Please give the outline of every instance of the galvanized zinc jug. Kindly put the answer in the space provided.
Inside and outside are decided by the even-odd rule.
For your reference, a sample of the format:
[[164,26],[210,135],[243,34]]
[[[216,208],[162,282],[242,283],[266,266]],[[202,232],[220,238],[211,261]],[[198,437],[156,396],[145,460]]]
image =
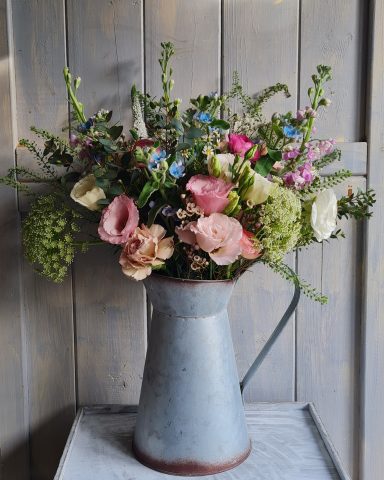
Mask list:
[[234,285],[234,281],[200,281],[175,279],[158,275],[152,275],[144,281],[153,309],[150,335],[133,443],[133,449],[138,460],[149,467],[162,472],[180,475],[204,475],[217,473],[233,468],[245,460],[249,454],[251,447],[246,425],[227,311],[227,307]]

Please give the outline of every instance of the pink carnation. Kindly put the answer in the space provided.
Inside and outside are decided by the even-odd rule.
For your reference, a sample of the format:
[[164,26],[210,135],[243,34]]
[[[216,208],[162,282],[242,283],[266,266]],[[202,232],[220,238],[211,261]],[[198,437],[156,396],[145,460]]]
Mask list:
[[208,217],[201,217],[195,222],[189,222],[186,226],[177,228],[176,231],[181,241],[193,245],[197,244],[205,252],[207,252],[217,265],[228,265],[234,262],[241,253],[241,248],[240,243],[243,233],[243,228],[238,220],[221,213],[213,213]]
[[233,187],[233,185],[222,180],[211,176],[207,176],[199,174],[191,177],[186,186],[186,189],[192,193],[195,203],[203,210],[205,215],[209,215],[213,213],[221,212],[225,209],[229,202],[228,195]]
[[255,245],[254,241],[252,241],[253,237],[252,233],[246,230],[243,230],[243,232],[242,237],[240,242],[241,252],[241,256],[247,259],[252,260],[258,258],[261,254],[260,249],[256,248]]
[[126,243],[128,239],[132,234],[138,225],[139,219],[139,212],[133,200],[125,195],[120,195],[113,200],[110,205],[103,210],[98,230],[99,235],[102,240],[112,244],[119,244]]
[[[234,154],[238,154],[240,157],[244,157],[247,151],[255,145],[246,135],[236,134],[229,134],[228,139],[228,148],[230,152]],[[256,150],[255,154],[251,160],[251,162],[256,162],[260,158],[261,154],[260,150]]]

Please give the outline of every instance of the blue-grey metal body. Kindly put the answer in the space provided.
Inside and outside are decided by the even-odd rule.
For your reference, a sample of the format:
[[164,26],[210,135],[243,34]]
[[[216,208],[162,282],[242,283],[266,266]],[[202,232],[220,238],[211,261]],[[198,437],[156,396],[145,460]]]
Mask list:
[[164,472],[185,475],[203,475],[227,470],[242,462],[250,454],[250,441],[246,425],[227,311],[227,305],[234,286],[234,281],[184,281],[152,275],[144,282],[153,308],[150,336],[133,444],[134,451],[139,460],[151,467]]
[[153,307],[152,323],[133,445],[134,452],[141,462],[162,472],[184,475],[200,475],[216,473],[232,468],[248,458],[250,447],[241,398],[242,393],[287,323],[299,301],[300,289],[296,284],[294,296],[287,310],[240,384],[238,378],[227,312],[227,305],[234,286],[234,281],[202,281],[182,280],[153,275],[144,282]]

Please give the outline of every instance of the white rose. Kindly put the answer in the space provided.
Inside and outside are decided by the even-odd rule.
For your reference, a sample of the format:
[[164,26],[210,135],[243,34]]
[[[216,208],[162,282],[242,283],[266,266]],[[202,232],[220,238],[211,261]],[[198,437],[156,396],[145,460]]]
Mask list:
[[258,205],[266,201],[269,196],[274,189],[277,188],[277,184],[270,181],[253,170],[250,171],[254,178],[253,184],[249,187],[244,196],[244,198],[250,206]]
[[100,187],[96,186],[96,177],[92,174],[90,174],[78,181],[74,186],[69,196],[76,202],[92,211],[98,210],[100,207],[97,203],[98,200],[106,198],[104,191]]
[[312,204],[311,217],[311,223],[316,239],[320,242],[330,237],[336,226],[337,212],[337,198],[332,188],[319,193]]

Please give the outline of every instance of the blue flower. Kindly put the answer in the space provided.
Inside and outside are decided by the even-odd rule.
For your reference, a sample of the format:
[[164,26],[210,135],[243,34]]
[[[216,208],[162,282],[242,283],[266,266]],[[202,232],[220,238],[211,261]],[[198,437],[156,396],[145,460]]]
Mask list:
[[77,128],[79,132],[83,133],[88,130],[92,127],[94,123],[92,118],[90,118],[84,123],[79,124],[78,128]]
[[169,173],[175,178],[178,179],[184,176],[185,174],[185,166],[183,161],[181,160],[175,160],[171,165],[169,169]]
[[199,112],[194,115],[194,118],[202,123],[211,123],[213,119],[209,112]]
[[177,209],[172,207],[169,205],[167,205],[167,206],[163,208],[161,213],[165,216],[167,217],[171,217],[175,215],[177,211]]
[[158,164],[165,160],[167,155],[165,150],[160,150],[158,149],[153,152],[150,159],[150,163],[148,165],[149,170],[151,170],[156,167],[157,167]]
[[295,138],[300,136],[301,134],[301,132],[293,126],[291,125],[287,125],[283,127],[283,129],[284,135],[289,138]]

